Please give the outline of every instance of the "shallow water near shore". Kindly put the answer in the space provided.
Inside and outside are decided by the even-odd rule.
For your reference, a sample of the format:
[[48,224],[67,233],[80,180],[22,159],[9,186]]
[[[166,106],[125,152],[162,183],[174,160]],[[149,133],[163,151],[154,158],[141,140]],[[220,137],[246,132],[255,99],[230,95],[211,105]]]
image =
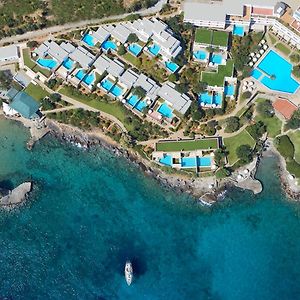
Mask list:
[[[298,299],[300,291],[300,205],[286,200],[280,188],[274,159],[264,159],[257,176],[264,182],[264,192],[254,197],[251,193],[234,189],[229,192],[225,200],[211,208],[205,208],[187,196],[174,193],[163,188],[154,180],[147,177],[128,161],[100,148],[84,151],[67,144],[62,144],[50,136],[41,141],[29,152],[25,147],[29,132],[17,123],[0,119],[0,182],[9,188],[29,179],[35,180],[35,188],[28,203],[13,212],[0,212],[0,296],[15,299],[228,299]],[[132,286],[127,287],[123,272],[126,259],[133,260],[136,277]]]

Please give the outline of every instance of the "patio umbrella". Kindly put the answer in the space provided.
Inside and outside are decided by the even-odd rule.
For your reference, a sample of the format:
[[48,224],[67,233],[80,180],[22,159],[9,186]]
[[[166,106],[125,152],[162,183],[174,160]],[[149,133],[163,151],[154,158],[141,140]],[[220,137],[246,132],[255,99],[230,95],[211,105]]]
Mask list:
[[264,52],[264,50],[262,48],[259,52],[261,53],[259,54],[263,54]]

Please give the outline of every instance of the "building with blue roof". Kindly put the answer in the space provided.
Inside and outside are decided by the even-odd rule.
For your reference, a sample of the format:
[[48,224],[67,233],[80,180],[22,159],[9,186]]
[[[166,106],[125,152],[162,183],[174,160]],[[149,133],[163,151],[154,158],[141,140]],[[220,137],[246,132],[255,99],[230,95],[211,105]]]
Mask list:
[[26,93],[22,91],[14,95],[14,97],[10,100],[12,100],[9,105],[11,109],[12,109],[18,112],[23,117],[28,119],[32,119],[39,118],[38,111],[40,106],[39,103]]

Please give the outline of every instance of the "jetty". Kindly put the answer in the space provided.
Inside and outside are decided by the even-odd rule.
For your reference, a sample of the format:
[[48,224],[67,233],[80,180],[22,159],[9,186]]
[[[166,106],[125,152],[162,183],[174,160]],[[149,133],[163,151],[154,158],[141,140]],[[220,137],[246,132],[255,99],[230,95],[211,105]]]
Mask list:
[[4,192],[3,188],[1,191],[2,191],[0,195],[0,207],[6,208],[11,207],[13,207],[22,203],[26,198],[27,194],[31,191],[32,187],[32,183],[30,182],[24,182],[11,191],[9,189]]

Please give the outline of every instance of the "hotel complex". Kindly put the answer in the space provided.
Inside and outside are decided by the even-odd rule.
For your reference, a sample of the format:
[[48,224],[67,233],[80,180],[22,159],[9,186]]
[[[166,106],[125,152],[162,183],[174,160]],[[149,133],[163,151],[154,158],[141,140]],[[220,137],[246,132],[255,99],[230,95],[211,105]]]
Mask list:
[[[19,114],[28,119],[40,118],[38,107],[28,91],[30,84],[38,85],[48,84],[51,79],[60,81],[58,91],[66,89],[75,91],[84,98],[84,106],[89,106],[89,95],[93,93],[93,103],[105,103],[113,111],[115,105],[126,108],[123,116],[112,113],[113,120],[118,122],[123,134],[133,134],[121,122],[125,119],[135,118],[139,121],[162,131],[169,140],[159,140],[157,132],[151,142],[142,140],[141,146],[147,151],[147,155],[160,165],[197,173],[216,173],[225,166],[233,170],[238,160],[236,152],[239,143],[246,143],[254,153],[257,140],[246,129],[256,123],[254,108],[262,98],[270,102],[271,108],[281,125],[289,121],[300,106],[299,93],[300,82],[295,76],[294,67],[300,67],[300,9],[296,0],[288,0],[284,2],[273,0],[240,0],[200,1],[186,0],[183,5],[184,14],[183,22],[192,24],[193,28],[180,23],[182,38],[174,27],[175,35],[168,25],[173,23],[154,17],[118,22],[84,30],[75,38],[46,40],[32,49],[21,49],[17,46],[0,47],[0,63],[23,60],[24,68],[14,76],[14,80],[22,87],[20,91],[12,89],[7,94],[8,101],[3,106],[7,115]],[[256,42],[243,52],[244,60],[240,64],[234,52],[238,45],[243,46],[243,37],[249,43]],[[214,155],[223,151],[224,146],[228,151],[221,167]],[[230,119],[239,122],[236,130],[226,131]],[[192,41],[183,46],[185,40]],[[152,74],[148,69],[151,62]],[[257,41],[250,39],[257,35]],[[282,125],[278,130],[282,134]],[[159,77],[156,72],[164,75]],[[235,138],[239,141],[231,142]]]

